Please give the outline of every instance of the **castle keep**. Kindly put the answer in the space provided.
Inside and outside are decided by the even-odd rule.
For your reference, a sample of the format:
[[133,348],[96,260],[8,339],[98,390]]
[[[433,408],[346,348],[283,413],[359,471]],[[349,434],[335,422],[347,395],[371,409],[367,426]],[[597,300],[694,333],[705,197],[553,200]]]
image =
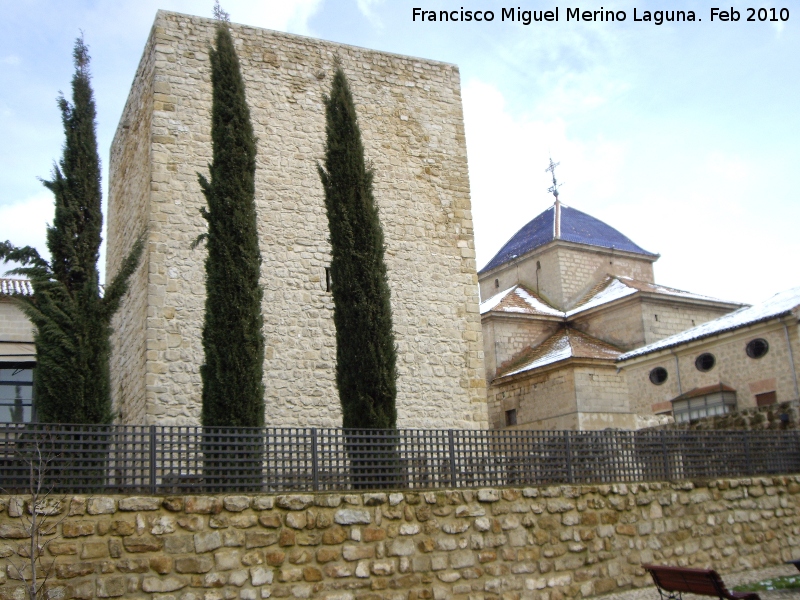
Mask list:
[[[269,426],[341,426],[341,414],[334,380],[335,334],[326,267],[329,263],[328,228],[317,166],[323,155],[325,119],[322,98],[328,92],[337,56],[349,80],[356,102],[366,155],[375,170],[374,190],[386,239],[386,254],[398,358],[398,427],[474,428],[487,426],[485,382],[469,187],[458,68],[453,65],[406,57],[238,25],[231,25],[258,143],[256,185],[264,296],[266,421]],[[204,362],[201,341],[205,291],[204,248],[192,250],[189,245],[206,227],[199,210],[205,203],[196,178],[211,162],[210,119],[211,95],[209,56],[215,21],[159,11],[147,43],[111,149],[107,271],[113,274],[137,237],[146,231],[147,250],[114,326],[112,380],[115,409],[122,423],[199,424],[201,385],[198,367]]]

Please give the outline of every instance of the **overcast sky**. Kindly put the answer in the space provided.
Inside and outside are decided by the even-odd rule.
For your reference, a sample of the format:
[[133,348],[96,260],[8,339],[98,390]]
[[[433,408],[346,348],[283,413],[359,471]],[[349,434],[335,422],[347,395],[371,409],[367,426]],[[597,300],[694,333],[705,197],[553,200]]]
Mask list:
[[[753,1],[753,7],[789,7],[789,21],[747,22],[748,10],[740,4],[740,22],[711,21],[710,4],[700,2],[508,3],[497,1],[461,2],[386,0],[225,0],[231,21],[458,64],[461,73],[478,263],[480,269],[521,226],[549,206],[547,163],[549,154],[559,163],[562,202],[607,222],[647,250],[662,254],[654,269],[658,283],[726,299],[754,302],[799,284],[800,164],[800,7]],[[99,144],[105,168],[111,141],[157,8],[211,17],[213,3],[182,0],[3,0],[0,46],[0,240],[35,245],[44,251],[45,223],[52,221],[52,198],[37,178],[48,177],[64,141],[56,99],[59,90],[69,93],[74,39],[83,31],[92,56],[93,84],[97,99]],[[428,9],[494,10],[494,22],[412,22],[413,6]],[[535,10],[559,8],[559,22],[525,24],[500,20],[503,6]],[[653,24],[633,18],[665,6],[694,11],[699,22]],[[627,13],[625,22],[566,22],[566,9],[611,9]]]

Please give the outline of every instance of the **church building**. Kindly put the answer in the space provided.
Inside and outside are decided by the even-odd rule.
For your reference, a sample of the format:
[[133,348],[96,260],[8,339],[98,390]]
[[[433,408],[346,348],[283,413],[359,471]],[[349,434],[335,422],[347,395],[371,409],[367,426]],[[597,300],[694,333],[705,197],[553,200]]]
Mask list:
[[654,281],[653,264],[660,255],[645,250],[611,226],[560,201],[554,175],[554,204],[521,228],[479,272],[480,304],[488,394],[489,421],[492,428],[583,430],[612,428],[633,429],[657,423],[651,411],[632,404],[626,376],[615,362],[624,353],[659,340],[738,309],[742,305],[658,285]]

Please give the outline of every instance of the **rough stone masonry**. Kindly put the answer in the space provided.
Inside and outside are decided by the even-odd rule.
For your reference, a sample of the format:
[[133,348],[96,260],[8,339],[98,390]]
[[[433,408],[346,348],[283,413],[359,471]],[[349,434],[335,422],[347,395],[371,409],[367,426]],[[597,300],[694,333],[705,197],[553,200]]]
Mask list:
[[[50,515],[46,564],[54,563],[48,598],[114,598],[165,600],[201,600],[287,598],[334,600],[445,600],[561,600],[588,597],[652,584],[640,564],[649,562],[716,569],[722,573],[757,569],[800,557],[800,476],[686,482],[383,493],[134,497],[116,496],[51,496],[38,510]],[[18,496],[0,498],[0,600],[24,599],[21,583],[10,563],[25,561],[30,501]]]
[[[335,334],[326,274],[330,253],[323,193],[316,167],[323,156],[325,122],[322,97],[329,90],[336,57],[341,61],[355,98],[366,154],[375,171],[374,189],[384,231],[398,359],[398,427],[479,428],[487,426],[486,398],[469,185],[458,67],[453,65],[379,52],[239,25],[231,25],[258,143],[256,186],[264,295],[266,422],[272,426],[341,426],[341,416],[334,378]],[[198,209],[205,203],[196,178],[211,162],[210,121],[211,97],[209,51],[216,23],[212,20],[159,11],[147,43],[111,149],[107,273],[115,273],[137,236],[146,231],[147,247],[142,265],[132,280],[132,288],[114,323],[112,385],[115,407],[121,422],[136,424],[195,424],[199,422],[201,343],[205,290],[203,247],[191,251],[190,244],[206,227]]]

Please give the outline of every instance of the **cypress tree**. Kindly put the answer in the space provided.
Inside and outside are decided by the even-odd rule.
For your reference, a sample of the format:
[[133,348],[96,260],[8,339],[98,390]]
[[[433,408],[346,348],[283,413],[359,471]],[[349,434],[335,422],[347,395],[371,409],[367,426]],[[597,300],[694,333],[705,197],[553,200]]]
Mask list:
[[264,357],[263,319],[261,313],[262,291],[259,285],[261,259],[258,241],[255,201],[255,167],[256,145],[239,64],[225,13],[215,11],[219,20],[216,32],[215,47],[210,50],[212,91],[212,119],[211,130],[213,153],[209,180],[199,174],[200,184],[209,208],[200,210],[208,225],[208,231],[200,237],[207,242],[205,320],[202,334],[205,362],[200,369],[202,380],[202,424],[208,427],[228,426],[259,427],[264,426],[264,386],[262,380]]
[[396,351],[392,328],[390,297],[384,254],[384,238],[372,190],[373,172],[365,166],[364,152],[353,99],[343,69],[337,64],[329,97],[324,98],[326,110],[326,145],[324,167],[318,167],[324,189],[331,244],[331,273],[337,345],[336,379],[345,428],[369,428],[392,429],[396,428]]
[[88,49],[83,39],[78,38],[73,51],[75,71],[72,81],[72,104],[62,96],[58,100],[66,139],[61,160],[54,168],[52,180],[42,182],[55,196],[55,213],[53,223],[47,230],[47,245],[51,255],[51,261],[44,260],[35,248],[15,246],[8,241],[0,244],[0,260],[18,262],[23,266],[10,272],[30,277],[33,289],[31,296],[16,299],[35,327],[34,338],[37,351],[37,367],[34,373],[35,404],[38,420],[42,422],[100,424],[110,423],[113,418],[110,395],[109,368],[111,318],[118,308],[143,250],[143,239],[138,240],[111,284],[101,293],[97,264],[102,231],[100,162],[97,154],[95,106],[90,82]]

